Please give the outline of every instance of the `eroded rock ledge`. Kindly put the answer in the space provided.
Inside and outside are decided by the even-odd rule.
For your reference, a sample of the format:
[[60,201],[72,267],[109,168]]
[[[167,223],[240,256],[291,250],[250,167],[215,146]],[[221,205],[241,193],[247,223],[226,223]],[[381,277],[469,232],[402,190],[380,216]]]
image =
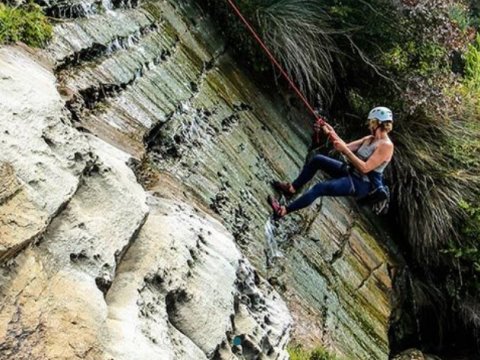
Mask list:
[[[154,359],[187,359],[230,358],[234,352],[247,358],[286,358],[285,346],[288,341],[291,318],[285,303],[272,287],[262,279],[238,250],[230,233],[216,220],[206,213],[181,201],[168,200],[146,193],[127,164],[130,156],[95,137],[76,131],[63,112],[63,103],[55,89],[55,76],[17,48],[0,49],[1,77],[11,82],[12,98],[23,99],[21,103],[2,103],[1,140],[5,162],[2,166],[2,224],[14,230],[2,232],[1,244],[3,248],[0,283],[1,306],[0,319],[0,349],[3,359],[70,359],[77,358]],[[25,214],[29,214],[28,224],[37,222],[36,232],[22,233],[23,225],[19,220]],[[25,109],[23,103],[37,92],[43,95]],[[15,126],[10,120],[13,113],[20,119]],[[30,76],[27,80],[23,75],[26,64]],[[233,338],[240,338],[239,346],[233,346]],[[31,208],[38,209],[38,213],[28,213]]]

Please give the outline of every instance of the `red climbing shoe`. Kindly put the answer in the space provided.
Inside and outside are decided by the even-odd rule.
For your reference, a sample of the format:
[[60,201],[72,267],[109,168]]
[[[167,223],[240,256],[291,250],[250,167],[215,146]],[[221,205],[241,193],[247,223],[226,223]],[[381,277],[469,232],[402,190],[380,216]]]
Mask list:
[[290,197],[294,195],[295,193],[295,191],[291,183],[275,181],[272,181],[272,185],[274,188],[276,190],[287,197]]
[[285,206],[282,206],[274,196],[269,195],[267,199],[269,203],[272,208],[274,217],[275,219],[279,219],[286,215],[287,213]]

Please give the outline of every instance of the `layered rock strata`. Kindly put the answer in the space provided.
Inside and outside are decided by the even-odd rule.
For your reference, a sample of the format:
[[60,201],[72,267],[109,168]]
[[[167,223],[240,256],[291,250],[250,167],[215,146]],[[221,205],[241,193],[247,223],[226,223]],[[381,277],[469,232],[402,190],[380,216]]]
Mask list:
[[[235,354],[251,359],[261,356],[271,359],[286,358],[285,346],[288,341],[291,318],[285,303],[272,287],[260,277],[236,247],[231,234],[216,220],[195,205],[147,194],[128,165],[131,156],[92,135],[79,133],[71,124],[56,88],[54,75],[17,48],[0,49],[1,76],[11,101],[2,103],[1,140],[3,153],[1,202],[2,223],[8,231],[2,231],[1,244],[3,248],[0,278],[0,351],[3,359],[187,359],[230,358]],[[37,99],[26,106],[29,98],[37,95]],[[24,76],[26,65],[29,77]]]
[[[12,359],[15,353],[62,357],[62,348],[70,357],[147,358],[283,358],[290,327],[290,315],[276,291],[261,278],[268,278],[282,294],[294,319],[292,338],[307,345],[321,344],[351,359],[388,359],[388,329],[391,306],[391,270],[399,260],[393,244],[379,226],[348,200],[326,199],[278,224],[273,230],[284,256],[268,269],[265,253],[265,226],[270,213],[264,197],[272,191],[268,182],[274,178],[293,179],[305,161],[311,124],[282,97],[264,95],[272,88],[260,88],[230,55],[206,16],[189,1],[165,1],[96,3],[84,11],[55,10],[65,2],[51,2],[45,11],[68,18],[56,25],[54,38],[45,53],[52,63],[61,96],[55,91],[53,74],[14,49],[2,49],[0,91],[13,100],[2,104],[1,140],[9,150],[1,156],[4,178],[0,195],[3,271],[0,346]],[[70,331],[53,340],[54,324],[60,324]],[[16,65],[23,62],[33,77],[30,84]],[[26,106],[22,105],[39,92],[42,98]]]

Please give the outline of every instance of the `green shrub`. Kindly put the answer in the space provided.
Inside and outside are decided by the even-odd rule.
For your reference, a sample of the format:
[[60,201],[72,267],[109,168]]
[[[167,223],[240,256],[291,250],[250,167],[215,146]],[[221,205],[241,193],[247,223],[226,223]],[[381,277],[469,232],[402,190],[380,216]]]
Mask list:
[[340,360],[337,356],[320,347],[310,350],[305,350],[302,346],[298,345],[294,346],[288,348],[289,355],[291,360]]
[[40,6],[32,2],[20,7],[10,7],[0,2],[0,44],[13,43],[11,42],[21,41],[33,47],[43,47],[52,36],[52,27],[43,13]]
[[473,43],[468,45],[468,48],[464,55],[465,63],[465,80],[466,84],[470,90],[480,91],[480,36],[478,35]]
[[473,24],[473,20],[469,13],[470,8],[463,3],[452,3],[449,9],[449,16],[452,21],[457,25],[459,29],[463,31],[467,31]]

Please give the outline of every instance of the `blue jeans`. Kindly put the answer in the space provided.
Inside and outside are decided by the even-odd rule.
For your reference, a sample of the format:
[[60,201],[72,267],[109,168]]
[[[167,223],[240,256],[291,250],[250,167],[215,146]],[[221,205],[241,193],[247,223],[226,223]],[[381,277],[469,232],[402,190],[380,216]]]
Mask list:
[[319,196],[351,196],[362,197],[368,194],[370,190],[370,182],[364,180],[354,175],[349,173],[345,163],[323,155],[316,155],[309,163],[305,165],[297,179],[292,184],[296,191],[312,179],[318,170],[322,170],[332,177],[332,179],[319,182],[298,198],[287,206],[287,210],[289,213],[306,207],[312,204]]

